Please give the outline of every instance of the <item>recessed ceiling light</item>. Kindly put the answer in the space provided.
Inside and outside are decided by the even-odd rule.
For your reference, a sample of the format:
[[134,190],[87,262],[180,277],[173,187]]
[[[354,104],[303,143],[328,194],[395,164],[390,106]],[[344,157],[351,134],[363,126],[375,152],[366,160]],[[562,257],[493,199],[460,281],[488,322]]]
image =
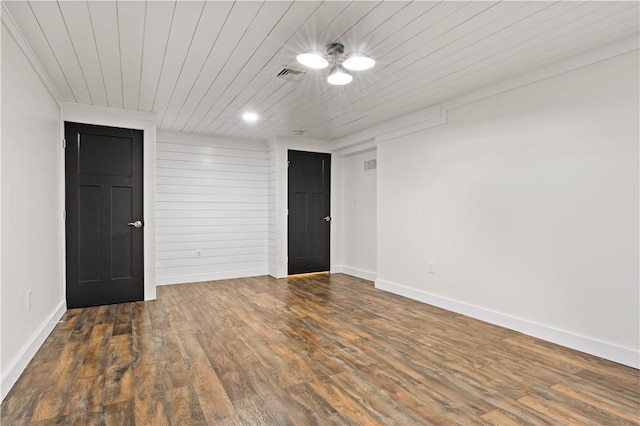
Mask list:
[[329,63],[320,53],[314,52],[308,52],[300,54],[296,57],[297,61],[306,66],[312,68],[317,69],[321,69],[327,67]]
[[242,119],[247,122],[253,123],[257,121],[259,117],[258,116],[256,113],[250,112],[246,112],[242,115]]
[[352,53],[347,56],[342,65],[347,69],[356,71],[365,70],[372,68],[375,64],[375,60],[360,53]]
[[333,85],[343,85],[347,84],[351,82],[353,78],[350,74],[346,73],[340,65],[335,65],[332,69],[327,79],[328,82]]

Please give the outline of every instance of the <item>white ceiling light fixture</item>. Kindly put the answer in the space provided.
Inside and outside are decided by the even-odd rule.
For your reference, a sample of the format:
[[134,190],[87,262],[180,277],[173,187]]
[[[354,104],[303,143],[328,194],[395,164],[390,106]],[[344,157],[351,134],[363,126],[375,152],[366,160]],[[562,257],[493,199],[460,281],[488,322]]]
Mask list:
[[323,55],[318,52],[309,52],[298,55],[297,59],[301,64],[311,68],[320,69],[325,68],[331,61],[332,67],[328,77],[327,82],[333,85],[344,85],[351,82],[353,78],[345,69],[356,71],[366,70],[372,68],[375,64],[375,60],[359,52],[352,52],[344,57],[344,46],[340,43],[331,43],[327,45],[326,55]]
[[355,53],[350,53],[345,59],[342,65],[348,70],[357,71],[366,70],[372,68],[375,64],[375,60],[363,54],[357,52]]
[[330,63],[318,52],[310,52],[299,54],[296,58],[298,62],[310,68],[317,69],[322,69],[327,67]]
[[330,84],[335,85],[344,85],[350,83],[354,78],[348,73],[347,73],[341,65],[334,65],[332,68],[327,80]]
[[259,117],[256,113],[252,112],[246,112],[242,115],[242,119],[246,122],[250,123],[254,123],[258,121]]

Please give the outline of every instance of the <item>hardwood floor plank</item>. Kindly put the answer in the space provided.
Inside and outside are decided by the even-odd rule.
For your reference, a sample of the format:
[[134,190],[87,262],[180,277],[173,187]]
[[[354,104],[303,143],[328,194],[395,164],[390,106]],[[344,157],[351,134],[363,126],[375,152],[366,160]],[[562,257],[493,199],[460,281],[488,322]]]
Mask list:
[[522,404],[534,410],[544,414],[554,419],[557,423],[565,425],[596,426],[600,424],[596,421],[573,411],[567,407],[552,401],[534,395],[530,395],[517,400]]
[[195,426],[205,425],[207,424],[194,392],[191,386],[182,386],[184,387],[175,388],[167,390],[166,395],[170,416],[170,425]]
[[150,316],[153,329],[157,330],[161,330],[166,329],[171,327],[166,313],[164,309],[164,305],[161,301],[157,300],[148,302],[149,310],[149,316]]
[[529,356],[542,356],[548,364],[552,365],[559,370],[574,374],[586,368],[597,365],[597,360],[592,358],[584,357],[575,350],[576,354],[565,354],[559,351],[555,351],[551,348],[546,347],[541,344],[541,340],[525,336],[519,336],[515,338],[504,339],[504,343],[508,344],[515,349],[521,349],[526,352]]
[[134,408],[136,424],[140,425],[169,424],[168,418],[166,413],[165,398],[166,389],[161,373],[164,367],[161,363],[137,362],[134,366],[133,370],[134,374],[134,387],[135,391],[134,402]]
[[[76,335],[73,341],[66,345],[60,358],[44,385],[45,391],[41,396],[38,401],[31,416],[32,422],[51,421],[63,413],[69,393],[75,391],[75,381],[80,378],[79,367],[86,355],[88,345],[82,344],[81,340],[87,342],[87,338],[78,339]],[[87,335],[91,335],[91,327],[83,325],[80,328],[84,330]]]
[[206,353],[211,365],[220,381],[224,389],[226,394],[231,401],[250,397],[256,394],[253,388],[248,376],[240,364],[235,363],[232,358],[226,350],[223,342],[208,338],[207,336],[199,335],[199,340]]
[[91,337],[90,331],[94,324],[96,318],[99,311],[99,307],[90,307],[92,308],[78,309],[74,309],[74,311],[79,311],[76,319],[73,325],[69,339],[69,342],[84,341]]
[[337,273],[286,278],[256,277],[157,287],[158,300],[68,310],[0,406],[0,423],[10,425],[231,425],[264,424],[283,425],[379,425],[384,424],[435,425],[640,425],[640,371],[376,289],[370,282]]
[[[449,425],[459,425],[464,423],[454,421],[453,418],[457,417],[456,415],[450,416],[442,414],[432,408],[436,403],[432,404],[428,399],[423,399],[415,396],[404,391],[395,392],[395,398],[403,402],[404,409],[413,412],[415,416],[423,420],[417,424]],[[474,424],[477,422],[468,421],[469,424]]]
[[64,426],[99,426],[105,423],[102,413],[91,413],[83,411],[77,411],[73,412],[64,418]]
[[497,409],[483,415],[482,418],[488,421],[490,425],[499,426],[524,426],[547,425],[552,425],[554,421],[534,421],[529,418],[524,418],[515,414],[511,411],[508,412],[501,409]]
[[[71,415],[81,413],[100,413],[102,408],[104,385],[104,376],[100,375],[82,379],[77,381],[77,387],[71,395],[63,412],[67,415]],[[84,419],[87,416],[76,416]]]
[[108,342],[112,332],[113,325],[101,323],[94,326],[88,344],[87,354],[82,364],[81,378],[89,378],[98,375],[104,374],[105,362],[105,357],[107,356]]
[[[574,390],[578,389],[590,399],[594,399],[604,401],[604,403],[609,404],[614,408],[613,413],[624,412],[640,418],[640,405],[638,401],[637,393],[616,392],[611,389],[611,385],[588,380],[579,376],[575,376],[568,379],[564,384]],[[639,385],[636,389],[640,389]]]
[[117,365],[108,368],[105,374],[105,379],[103,395],[103,401],[104,405],[109,405],[133,399],[134,395],[134,378],[133,369],[131,364],[125,365]]
[[331,380],[344,392],[360,403],[366,410],[377,418],[380,423],[389,424],[410,424],[415,423],[417,419],[412,419],[404,407],[397,404],[392,393],[372,382],[366,379],[366,374],[359,374],[356,372],[346,372],[331,376]]
[[592,406],[600,410],[600,414],[604,417],[603,422],[615,424],[640,424],[640,410],[634,410],[606,396],[599,395],[581,387],[574,386],[564,383],[553,385],[552,389],[574,399],[575,400]]
[[[620,399],[624,398],[633,401],[638,401],[638,395],[640,387],[640,382],[633,380],[622,380],[613,374],[609,374],[605,371],[596,372],[592,370],[585,370],[587,369],[577,372],[575,376],[579,377],[590,383],[593,383],[606,388],[620,396]],[[566,379],[567,381],[571,379],[571,377]]]
[[114,426],[135,426],[134,405],[133,400],[127,400],[103,406],[104,408],[104,425],[107,426],[113,425]]
[[273,425],[288,424],[286,423],[279,423],[275,416],[268,410],[260,397],[254,396],[236,400],[234,404],[241,420],[244,425]]
[[212,368],[205,352],[197,338],[193,334],[187,333],[181,340],[181,350],[185,357],[190,362],[187,362],[187,371],[203,414],[208,424],[233,425],[241,424],[233,405],[226,392],[218,376]]
[[313,419],[309,424],[348,424],[347,419],[326,400],[316,393],[307,382],[291,386],[285,389],[286,394],[299,405],[308,416]]
[[117,307],[113,324],[113,329],[112,336],[127,335],[131,334],[132,328],[131,320],[132,316],[132,303],[124,303],[122,304],[118,304]]
[[95,325],[104,324],[113,324],[115,320],[116,313],[119,305],[106,305],[98,307],[98,311],[94,323]]
[[341,390],[332,380],[325,381],[320,381],[309,384],[315,393],[323,399],[327,401],[344,417],[348,419],[350,423],[359,425],[366,424],[372,425],[381,424],[379,419],[372,413],[367,410],[359,401],[353,398],[347,393]]
[[280,379],[273,369],[266,368],[260,361],[243,364],[243,369],[246,371],[253,388],[259,396],[262,404],[280,424],[312,424],[316,423],[313,416],[304,409],[304,407],[297,403],[280,384]]

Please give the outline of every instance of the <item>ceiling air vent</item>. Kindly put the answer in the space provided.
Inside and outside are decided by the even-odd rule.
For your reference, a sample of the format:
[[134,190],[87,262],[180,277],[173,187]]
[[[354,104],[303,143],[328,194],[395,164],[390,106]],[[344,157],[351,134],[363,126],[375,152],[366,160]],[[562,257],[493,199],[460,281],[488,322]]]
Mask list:
[[364,171],[371,171],[376,170],[377,166],[377,160],[375,159],[370,160],[364,161]]
[[306,73],[303,71],[285,67],[280,70],[275,76],[276,78],[280,78],[288,81],[297,83],[301,81]]

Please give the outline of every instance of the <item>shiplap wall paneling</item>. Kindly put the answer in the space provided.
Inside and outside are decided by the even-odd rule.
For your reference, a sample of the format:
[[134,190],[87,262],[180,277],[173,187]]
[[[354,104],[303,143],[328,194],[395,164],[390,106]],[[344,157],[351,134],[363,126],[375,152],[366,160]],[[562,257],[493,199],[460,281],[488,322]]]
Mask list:
[[266,143],[259,142],[214,138],[180,136],[173,134],[160,134],[157,143],[157,194],[156,199],[157,233],[156,243],[157,259],[156,266],[159,285],[266,274],[268,259],[268,156]]
[[[306,93],[294,92],[280,102],[275,111],[270,114],[269,125],[275,127],[284,122],[303,120],[307,117],[321,118],[326,121],[330,116],[331,110],[309,113],[316,101],[323,100],[336,97],[346,99],[343,93],[340,97],[330,85],[323,85],[320,90],[310,96]],[[427,20],[423,22],[422,30],[434,28],[434,32],[440,27],[446,27],[448,22],[459,22],[455,19],[462,15],[469,17],[479,9],[490,7],[488,3],[481,5],[470,5],[460,13],[462,6],[450,3],[438,8],[433,8],[427,16]],[[335,29],[345,27],[350,28],[363,20],[376,7],[374,2],[353,2],[345,12],[338,16],[331,26],[325,29],[319,36],[340,36],[341,34],[334,33]],[[386,61],[384,57],[377,55],[376,59],[378,63],[376,72],[380,75],[386,71],[390,74],[396,73],[387,69],[392,63]],[[343,92],[357,92],[364,88],[364,79],[354,81],[349,87],[345,87]],[[392,53],[404,45],[399,43],[388,51]],[[374,54],[377,48],[371,46],[372,54]],[[411,41],[416,37],[410,37]]]
[[[408,67],[407,56],[401,58],[383,71],[375,85],[366,89],[367,94],[356,100],[344,97],[346,104],[337,99],[339,107],[334,111],[353,109],[360,111],[369,119],[380,120],[383,115],[379,113],[379,107],[388,106],[397,111],[414,111],[424,104],[423,92],[427,91],[432,102],[436,103],[469,91],[481,81],[483,86],[495,82],[495,72],[502,69],[510,69],[509,75],[516,75],[532,68],[534,63],[549,63],[567,56],[567,52],[578,52],[586,40],[605,40],[612,42],[621,37],[621,33],[630,36],[637,31],[637,17],[632,13],[635,5],[629,4],[599,5],[579,8],[576,4],[556,4],[534,3],[516,9],[500,22],[487,21],[484,26],[476,28],[454,41],[447,41],[448,32],[430,42],[419,43],[419,58]],[[310,116],[311,121],[300,126],[310,131],[327,127],[354,128],[352,123],[339,114],[335,114],[327,121]],[[394,76],[399,72],[415,78],[413,83],[399,85]],[[540,31],[543,23],[547,31]],[[523,21],[517,27],[514,22]],[[333,101],[333,97],[322,100]],[[480,21],[479,17],[471,22]],[[446,43],[446,49],[441,48]]]
[[49,77],[63,99],[76,102],[77,100],[64,73],[56,56],[52,50],[48,40],[34,14],[30,4],[26,2],[13,1],[4,3],[17,25],[25,35],[25,39],[28,43],[46,71]]
[[172,22],[171,31],[164,53],[165,57],[161,71],[152,106],[152,111],[165,111],[174,92],[178,80],[184,69],[187,58],[193,45],[196,33],[203,23],[202,18],[206,3],[192,2],[178,2],[176,6]]
[[302,46],[306,49],[318,48],[316,40],[322,40],[314,34],[317,29],[326,27],[349,6],[349,3],[341,2],[322,2],[314,10],[304,9],[309,13],[306,17],[301,15],[301,2],[295,2],[293,8],[288,9],[285,18],[291,16],[298,24],[294,26],[288,24],[284,19],[277,24],[269,34],[269,39],[286,41],[284,45],[264,44],[261,50],[269,49],[269,52],[273,52],[272,56],[259,55],[269,59],[261,65],[260,72],[256,73],[246,82],[240,81],[243,85],[237,96],[230,101],[226,107],[226,113],[219,116],[209,127],[217,134],[231,134],[231,128],[241,130],[246,128],[240,117],[231,113],[248,108],[266,113],[268,103],[281,98],[289,92],[295,90],[295,86],[287,85],[285,80],[274,78],[274,76],[283,66],[291,61],[291,52],[287,45]]
[[[267,140],[302,128],[311,139],[330,140],[358,132],[380,123],[484,88],[591,51],[637,40],[639,2],[506,2],[496,1],[472,2],[292,1],[250,2],[175,1],[91,2],[2,1],[3,7],[15,19],[64,101],[157,112],[159,129],[221,136]],[[358,74],[350,85],[338,88],[325,83],[327,70],[307,70],[298,83],[274,77],[284,67],[302,68],[295,58],[298,53],[313,49],[323,50],[329,40],[344,43],[346,51],[362,50],[378,62],[373,70]],[[252,109],[262,117],[261,126],[247,126],[239,120],[244,110]]]
[[[376,84],[368,84],[364,80],[357,81],[345,90],[353,92],[369,89],[364,96],[368,98],[383,90],[386,96],[389,92],[386,87],[397,81],[397,75],[414,74],[416,69],[420,71],[424,70],[419,59],[423,59],[433,52],[451,53],[449,49],[442,48],[464,37],[460,37],[460,33],[467,34],[472,31],[465,27],[476,29],[489,21],[510,11],[517,6],[508,4],[495,9],[492,3],[485,2],[475,4],[441,3],[409,22],[402,32],[396,32],[378,44],[373,44],[370,53],[379,61],[376,68],[377,78]],[[309,109],[314,103],[300,97],[289,99],[284,104],[293,105],[294,115],[277,113],[279,119],[270,121],[275,124],[284,120],[302,120],[300,128],[311,128],[314,124],[322,126],[335,119],[340,126],[353,121],[353,116],[346,117],[343,113],[356,97],[339,95],[329,87],[325,87],[323,91],[317,95],[315,101],[332,101],[341,107],[325,114],[309,114]],[[370,36],[375,36],[378,29],[384,34],[398,30],[387,27],[392,23],[376,28]],[[408,94],[403,92],[403,98],[411,97],[416,94],[408,90]],[[492,29],[492,24],[484,26]]]
[[[280,100],[269,112],[267,133],[285,123],[295,122],[298,127],[307,129],[310,134],[328,129],[338,129],[346,134],[354,131],[365,123],[379,122],[382,116],[381,112],[391,99],[394,103],[394,110],[401,114],[413,111],[424,105],[425,92],[432,103],[437,103],[465,91],[497,81],[496,74],[513,75],[541,64],[550,63],[602,43],[610,43],[637,33],[637,4],[627,2],[579,3],[505,3],[459,4],[446,2],[439,4],[406,24],[402,29],[389,36],[391,19],[366,36],[374,40],[378,30],[388,37],[380,43],[371,43],[370,54],[377,59],[376,78],[355,80],[339,94],[327,88],[310,98],[294,91]],[[309,109],[313,104],[332,103],[331,113],[319,113]],[[235,127],[229,135],[253,136],[241,127]],[[413,77],[412,81],[399,83],[398,75]],[[362,112],[356,121],[350,111]],[[482,71],[482,83],[478,84],[477,74]]]
[[215,44],[205,63],[203,70],[198,79],[193,84],[193,90],[190,95],[180,107],[180,112],[173,119],[173,129],[184,131],[191,131],[198,123],[193,123],[193,118],[196,114],[201,118],[208,109],[208,105],[203,102],[212,89],[229,60],[243,36],[247,30],[247,25],[252,22],[261,6],[258,2],[235,2],[229,12],[224,25],[215,40]]
[[167,48],[175,12],[176,3],[163,1],[161,2],[146,2],[145,27],[140,80],[140,85],[137,103],[138,103],[138,109],[144,111],[152,111],[152,107],[158,86]]
[[58,52],[58,63],[63,72],[77,102],[82,103],[92,103],[92,100],[85,77],[78,60],[75,48],[69,37],[63,17],[60,8],[56,2],[44,2],[36,8],[32,10],[37,21],[42,30],[49,34],[47,41],[49,45],[54,51]]
[[[311,22],[313,25],[300,25],[287,41],[287,45],[302,46],[307,50],[324,47],[315,44],[314,40],[332,39],[337,37],[347,44],[356,44],[355,40],[349,39],[342,40],[354,33],[350,30],[345,34],[336,31],[338,22],[347,27],[354,27],[353,22],[361,23],[376,4],[370,3],[323,2],[304,22]],[[284,64],[292,63],[291,51],[281,47],[263,68],[272,74],[264,73],[255,75],[251,81],[228,106],[229,111],[241,109],[246,106],[262,112],[265,116],[271,116],[282,107],[281,100],[300,93],[296,90],[296,84],[287,84],[282,80],[272,78],[274,73]],[[410,12],[404,12],[407,8],[402,8],[398,10],[395,4],[378,4],[375,10],[383,9],[393,14],[389,21],[398,22],[397,16],[401,19],[410,17],[412,19],[434,6],[412,3]],[[239,117],[232,117],[225,120],[217,119],[224,123],[212,128],[222,134],[234,134],[238,132],[245,132],[246,128]],[[322,75],[318,76],[310,72],[307,78],[322,80]],[[401,28],[406,21],[402,20],[395,28]],[[291,114],[295,113],[295,108],[287,111]],[[360,30],[361,35],[366,34],[367,30]],[[323,29],[321,34],[314,33],[319,29]],[[369,40],[372,30],[365,36]],[[367,45],[375,46],[375,43],[367,42]],[[331,28],[335,33],[327,33]],[[294,69],[299,66],[293,63]],[[384,25],[380,24],[377,28]]]
[[[263,69],[265,62],[273,56],[273,51],[280,45],[272,42],[273,38],[281,40],[282,36],[277,30],[278,26],[290,30],[292,26],[285,21],[287,14],[299,9],[305,10],[316,7],[314,2],[277,2],[266,10],[260,10],[252,22],[243,38],[238,44],[236,51],[231,57],[218,77],[217,90],[213,90],[209,93],[210,97],[209,108],[195,130],[217,134],[211,124],[222,114],[229,103],[237,97],[239,92],[238,88],[245,87],[255,74],[250,71]],[[246,49],[254,49],[248,57],[241,52]],[[237,110],[226,112],[226,117],[237,115]],[[299,22],[293,18],[293,22]]]
[[147,12],[148,2],[134,2],[117,2],[119,41],[122,80],[123,100],[124,109],[131,110],[137,110],[140,89],[141,73],[144,43],[144,33],[145,29],[144,25]]
[[[416,76],[424,70],[429,70],[428,78],[422,78],[411,85],[399,87],[397,82],[388,79],[381,81],[383,85],[357,101],[351,102],[344,107],[353,108],[364,107],[363,112],[371,112],[382,105],[386,105],[413,110],[424,103],[411,93],[421,93],[426,89],[430,91],[433,102],[438,102],[452,96],[471,90],[470,75],[486,84],[492,83],[493,72],[501,67],[508,67],[513,70],[511,76],[530,69],[536,61],[543,63],[564,57],[567,50],[579,49],[578,44],[589,38],[603,39],[610,32],[614,38],[611,42],[620,37],[621,28],[629,29],[629,36],[637,27],[637,18],[628,15],[634,5],[621,5],[614,7],[604,7],[595,11],[584,8],[584,15],[579,25],[574,22],[576,16],[562,13],[576,7],[575,5],[558,4],[553,7],[548,6],[528,18],[527,24],[520,27],[504,24],[504,29],[499,32],[493,31],[487,35],[491,28],[484,27],[479,31],[475,31],[468,37],[455,41],[460,47],[456,53],[436,49],[414,64],[417,68],[409,74]],[[547,32],[541,33],[539,27],[544,21],[549,28]],[[327,122],[319,122],[314,127],[327,126]],[[335,115],[338,124],[344,124],[342,119]],[[493,52],[487,59],[486,51]],[[508,37],[508,42],[503,41]]]
[[160,121],[160,128],[169,129],[173,127],[178,116],[182,111],[184,104],[194,91],[196,82],[200,81],[207,64],[213,62],[214,47],[223,27],[231,10],[234,6],[233,2],[207,2],[204,6],[188,52],[182,65],[177,81],[172,90],[169,101]]
[[123,96],[124,90],[122,79],[121,57],[122,57],[119,29],[118,14],[116,2],[88,2],[92,28],[98,53],[101,60],[102,71],[107,94],[108,106],[116,108],[124,108]]
[[[89,14],[88,4],[85,2],[60,2],[59,5],[67,30],[83,72],[84,77],[88,86],[90,95],[94,105],[108,106],[106,89],[99,56],[93,36],[87,39],[86,34],[93,34]],[[136,110],[136,104],[134,107],[129,109]]]

